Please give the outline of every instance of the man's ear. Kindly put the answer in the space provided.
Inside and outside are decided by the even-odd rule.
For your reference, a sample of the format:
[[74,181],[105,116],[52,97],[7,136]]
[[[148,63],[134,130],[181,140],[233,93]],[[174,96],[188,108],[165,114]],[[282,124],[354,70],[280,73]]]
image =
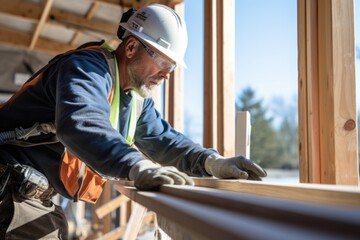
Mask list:
[[128,58],[132,58],[135,54],[138,49],[139,45],[139,41],[132,37],[129,37],[127,40],[125,48],[126,57]]

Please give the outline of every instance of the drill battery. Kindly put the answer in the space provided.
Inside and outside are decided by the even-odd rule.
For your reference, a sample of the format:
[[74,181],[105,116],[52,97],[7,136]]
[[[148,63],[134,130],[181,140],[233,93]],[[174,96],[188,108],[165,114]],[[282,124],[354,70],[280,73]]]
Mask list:
[[5,192],[6,186],[11,185],[16,189],[20,196],[26,199],[33,199],[48,200],[55,194],[54,189],[50,186],[48,181],[44,174],[31,167],[26,165],[16,164],[15,165],[7,164],[7,167],[0,177],[0,198]]

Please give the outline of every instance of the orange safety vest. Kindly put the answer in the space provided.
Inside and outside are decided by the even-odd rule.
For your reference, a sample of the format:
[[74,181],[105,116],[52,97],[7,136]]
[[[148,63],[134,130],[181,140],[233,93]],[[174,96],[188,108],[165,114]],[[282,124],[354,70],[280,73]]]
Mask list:
[[[103,186],[107,179],[102,177],[84,164],[83,162],[67,149],[65,149],[62,158],[62,162],[60,172],[60,178],[69,195],[73,197],[74,201],[81,200],[92,203],[96,203],[102,192]],[[111,106],[110,119],[113,128],[117,129],[119,113],[120,91],[120,84],[118,68],[115,56],[110,52],[114,51],[108,45],[103,42],[98,43],[88,43],[83,45],[78,48],[56,56],[45,66],[32,76],[14,96],[8,101],[10,101],[29,87],[40,81],[43,73],[47,69],[55,63],[62,57],[81,50],[88,50],[102,53],[108,64],[110,70],[110,74],[113,80],[112,88],[108,97],[109,106]],[[136,128],[136,124],[141,112],[143,103],[143,99],[137,96],[136,92],[132,92],[133,98],[129,124],[128,135],[126,138],[126,142],[131,146],[134,142],[134,137]],[[44,133],[55,133],[54,125],[51,123],[35,123],[35,125],[28,129],[35,137],[39,132]],[[33,146],[41,144],[47,144],[51,142],[57,142],[57,139],[53,139],[49,141],[41,143],[32,143],[26,140],[16,139],[2,139],[7,143],[25,147],[29,146]],[[44,128],[38,127],[46,124],[48,127]]]
[[[63,155],[62,163],[60,173],[60,177],[68,193],[73,197],[74,201],[78,201],[78,199],[95,204],[102,192],[104,184],[108,179],[102,177],[87,166],[78,158],[72,154],[69,150],[66,150]],[[120,82],[116,58],[110,52],[111,48],[106,45],[102,45],[101,47],[91,48],[86,49],[103,53],[107,61],[113,77],[114,83],[108,99],[111,109],[110,120],[112,125],[116,130],[118,122],[120,94],[119,87]],[[136,117],[136,104],[139,98],[137,96],[135,92],[132,92],[133,97],[131,114],[130,115],[130,120],[128,132],[128,136],[126,138],[126,142],[131,146],[134,142],[134,137],[136,126]]]

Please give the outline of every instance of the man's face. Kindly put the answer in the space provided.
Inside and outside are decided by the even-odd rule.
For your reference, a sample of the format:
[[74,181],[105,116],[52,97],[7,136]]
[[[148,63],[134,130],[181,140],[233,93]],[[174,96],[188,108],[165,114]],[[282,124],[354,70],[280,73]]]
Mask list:
[[[165,80],[169,79],[170,73],[172,69],[165,67],[153,58],[142,46],[139,41],[139,47],[137,52],[133,59],[129,62],[128,69],[128,74],[131,86],[139,95],[145,98],[150,97],[152,92],[153,88],[161,84]],[[153,51],[164,59],[166,57],[159,55],[161,54],[157,52]],[[168,60],[171,65],[171,60]]]

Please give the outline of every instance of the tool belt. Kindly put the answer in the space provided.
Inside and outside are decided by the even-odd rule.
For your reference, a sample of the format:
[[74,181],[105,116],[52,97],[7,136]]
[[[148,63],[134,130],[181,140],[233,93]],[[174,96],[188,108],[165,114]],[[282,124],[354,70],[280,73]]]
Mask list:
[[51,199],[56,193],[54,189],[48,182],[47,178],[41,173],[35,169],[27,165],[15,164],[14,165],[10,164],[5,165],[0,163],[0,200],[9,189],[14,189],[22,198],[33,200],[50,201]]

